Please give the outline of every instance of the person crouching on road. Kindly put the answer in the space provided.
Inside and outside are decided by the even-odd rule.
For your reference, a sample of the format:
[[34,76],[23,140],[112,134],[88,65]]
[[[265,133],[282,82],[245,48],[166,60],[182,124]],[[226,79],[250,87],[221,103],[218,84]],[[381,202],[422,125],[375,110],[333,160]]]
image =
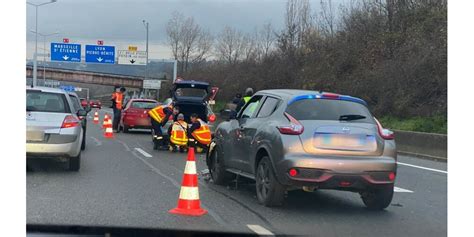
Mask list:
[[184,120],[184,116],[181,112],[177,117],[177,121],[173,123],[170,134],[170,144],[171,150],[172,152],[176,152],[179,147],[179,152],[184,152],[186,148],[188,141],[187,131],[188,125]]
[[172,102],[170,105],[160,105],[148,111],[148,113],[151,118],[151,122],[153,131],[153,139],[154,145],[153,149],[167,150],[168,149],[165,144],[163,135],[162,128],[166,124],[169,119],[170,115],[176,116],[179,112],[179,108],[174,106]]
[[193,113],[190,118],[191,118],[191,126],[188,130],[188,136],[189,140],[188,145],[194,147],[200,147],[206,149],[207,149],[211,141],[211,133],[208,125],[204,121],[199,118],[197,114]]

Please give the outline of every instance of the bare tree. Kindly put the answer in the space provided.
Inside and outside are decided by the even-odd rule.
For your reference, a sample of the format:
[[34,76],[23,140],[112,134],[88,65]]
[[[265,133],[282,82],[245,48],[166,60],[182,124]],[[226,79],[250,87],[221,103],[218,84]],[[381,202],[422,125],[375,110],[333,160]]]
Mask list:
[[216,55],[219,59],[227,62],[231,64],[235,64],[241,58],[243,54],[244,42],[244,36],[242,32],[228,26],[226,26],[217,38],[217,43],[215,47]]
[[168,22],[167,28],[168,42],[171,46],[173,57],[179,61],[180,71],[183,73],[187,71],[190,63],[204,61],[211,48],[212,40],[212,36],[209,31],[204,30],[195,22],[193,17],[184,18],[184,16],[178,12],[174,12],[172,17]]
[[180,31],[182,23],[183,15],[178,12],[174,11],[172,15],[172,18],[168,21],[166,29],[167,34],[168,38],[168,44],[170,45],[172,52],[174,60],[178,60],[178,56],[179,46],[181,39],[180,35]]
[[286,5],[285,22],[285,28],[279,36],[279,43],[280,49],[291,54],[298,48],[302,46],[304,42],[308,32],[312,26],[312,21],[310,5],[308,0],[288,0]]
[[335,19],[332,1],[330,0],[325,1],[321,0],[320,2],[321,8],[320,17],[320,25],[324,33],[329,36],[334,36],[335,26]]
[[258,45],[259,51],[262,55],[260,56],[267,57],[275,41],[275,34],[273,30],[273,28],[270,22],[266,23],[265,23],[258,33]]

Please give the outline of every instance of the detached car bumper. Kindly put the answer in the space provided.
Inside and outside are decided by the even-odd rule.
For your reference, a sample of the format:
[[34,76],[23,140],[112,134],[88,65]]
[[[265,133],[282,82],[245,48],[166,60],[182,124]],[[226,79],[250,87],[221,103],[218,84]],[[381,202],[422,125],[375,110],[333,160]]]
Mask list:
[[[323,189],[344,189],[348,190],[352,189],[356,190],[365,189],[375,186],[390,184],[394,183],[397,168],[396,159],[393,157],[382,156],[378,157],[334,157],[328,158],[320,157],[316,157],[308,155],[288,155],[282,160],[276,164],[277,176],[282,184],[289,186],[294,186],[299,187],[308,186]],[[290,176],[290,169],[297,170]]]

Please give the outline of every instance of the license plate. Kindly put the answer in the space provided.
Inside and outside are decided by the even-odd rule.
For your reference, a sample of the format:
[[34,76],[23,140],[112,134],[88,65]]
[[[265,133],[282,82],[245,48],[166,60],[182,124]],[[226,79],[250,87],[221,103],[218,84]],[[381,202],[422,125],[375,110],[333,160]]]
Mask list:
[[344,149],[351,148],[362,148],[367,146],[367,135],[361,135],[353,134],[355,135],[343,134],[315,134],[313,141],[313,145],[318,148],[328,149],[333,148],[340,148]]
[[44,132],[42,131],[27,131],[27,133],[26,140],[29,141],[43,141],[44,137]]

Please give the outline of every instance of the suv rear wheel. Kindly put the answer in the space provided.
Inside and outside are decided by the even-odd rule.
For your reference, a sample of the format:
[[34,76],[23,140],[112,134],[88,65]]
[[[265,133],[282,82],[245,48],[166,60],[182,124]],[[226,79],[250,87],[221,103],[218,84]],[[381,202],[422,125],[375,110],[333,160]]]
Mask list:
[[262,204],[266,206],[279,206],[283,204],[285,197],[285,187],[278,182],[275,175],[271,164],[269,158],[266,156],[261,159],[258,165],[256,173],[256,190],[258,201]]
[[394,185],[392,184],[390,185],[386,185],[386,186],[362,192],[361,195],[362,200],[368,209],[373,210],[382,210],[389,206],[392,200],[394,191]]
[[210,162],[208,165],[209,171],[212,179],[214,183],[220,185],[224,185],[231,181],[234,177],[234,175],[233,174],[226,171],[224,166],[222,162],[222,157],[219,157],[219,152],[217,146],[212,152],[210,155]]

